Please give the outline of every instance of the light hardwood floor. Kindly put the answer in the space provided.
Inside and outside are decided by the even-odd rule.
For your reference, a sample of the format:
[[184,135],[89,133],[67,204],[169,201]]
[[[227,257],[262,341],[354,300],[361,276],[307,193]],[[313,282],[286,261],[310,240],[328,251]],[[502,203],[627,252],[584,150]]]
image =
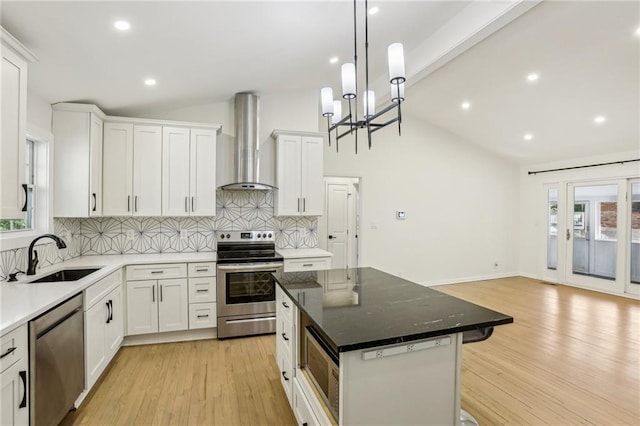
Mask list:
[[[569,287],[552,285],[524,278],[503,279],[436,287],[441,291],[511,315],[516,319],[514,324],[497,327],[489,341],[464,345],[462,384],[462,405],[483,425],[564,425],[577,424],[610,425],[636,425],[640,417],[640,302]],[[216,340],[122,348],[107,371],[79,410],[68,415],[62,423],[69,425],[295,425],[295,420],[281,386],[275,362],[275,337],[271,335],[220,341]]]

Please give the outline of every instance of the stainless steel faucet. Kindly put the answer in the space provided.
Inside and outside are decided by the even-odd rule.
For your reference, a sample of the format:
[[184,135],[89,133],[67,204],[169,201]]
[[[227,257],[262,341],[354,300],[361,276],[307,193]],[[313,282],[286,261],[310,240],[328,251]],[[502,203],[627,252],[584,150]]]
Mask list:
[[35,238],[30,244],[28,251],[28,267],[26,275],[34,275],[36,271],[36,268],[39,261],[37,252],[34,248],[36,242],[43,238],[50,238],[55,241],[58,249],[63,249],[67,247],[65,243],[62,239],[57,236],[53,234],[44,234]]

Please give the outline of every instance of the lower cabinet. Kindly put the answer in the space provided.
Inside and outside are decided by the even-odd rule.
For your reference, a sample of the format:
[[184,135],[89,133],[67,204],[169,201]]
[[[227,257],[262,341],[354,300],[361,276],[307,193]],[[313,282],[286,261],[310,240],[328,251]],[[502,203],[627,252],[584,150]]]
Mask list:
[[[90,390],[107,366],[120,347],[124,334],[124,320],[122,279],[121,270],[102,280],[85,290],[85,389]],[[95,297],[91,298],[94,288],[102,292]]]
[[27,332],[27,326],[25,325],[0,338],[0,425],[29,425],[28,391],[27,387],[28,381]]
[[292,387],[292,399],[291,404],[296,418],[299,424],[305,426],[319,426],[320,424],[315,415],[303,391],[297,378],[294,377]]
[[185,330],[189,328],[188,297],[187,278],[179,279],[132,281],[127,281],[127,334],[132,335],[161,332]]

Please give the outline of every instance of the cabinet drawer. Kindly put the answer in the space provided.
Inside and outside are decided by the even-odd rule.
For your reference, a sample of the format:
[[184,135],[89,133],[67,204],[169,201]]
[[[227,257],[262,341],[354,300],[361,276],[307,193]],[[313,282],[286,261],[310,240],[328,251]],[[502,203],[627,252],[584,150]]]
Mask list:
[[205,277],[216,276],[216,262],[203,262],[201,263],[188,263],[188,277]]
[[84,310],[87,311],[113,289],[122,283],[122,271],[119,270],[100,280],[86,289],[84,295]]
[[4,371],[22,358],[27,356],[27,347],[28,337],[27,326],[26,324],[4,335],[0,339],[0,372]]
[[294,333],[294,329],[292,324],[287,317],[283,316],[278,316],[276,319],[276,337],[277,341],[282,343],[282,345],[277,347],[278,351],[281,348],[286,351],[291,358],[294,359],[293,347],[292,345],[295,339]]
[[281,383],[285,390],[288,399],[291,406],[292,398],[292,386],[294,374],[293,364],[290,357],[287,353],[282,344],[281,340],[277,340],[277,359],[278,367],[280,378]]
[[277,317],[282,316],[286,317],[290,323],[293,323],[293,314],[294,306],[292,301],[280,287],[279,285],[276,285],[276,313]]
[[217,319],[216,303],[194,303],[189,305],[189,329],[194,329],[216,327]]
[[320,270],[325,270],[331,268],[331,257],[323,257],[321,258],[288,259],[284,259],[284,272],[289,272]]
[[137,265],[127,266],[126,271],[126,280],[132,280],[164,279],[179,278],[187,277],[187,266],[183,263],[177,263],[175,264],[163,264]]
[[203,278],[188,278],[189,294],[189,303],[195,303],[216,302],[216,277],[205,277]]
[[320,423],[316,417],[308,401],[301,388],[297,378],[294,378],[292,388],[292,407],[299,424],[311,426],[320,426]]

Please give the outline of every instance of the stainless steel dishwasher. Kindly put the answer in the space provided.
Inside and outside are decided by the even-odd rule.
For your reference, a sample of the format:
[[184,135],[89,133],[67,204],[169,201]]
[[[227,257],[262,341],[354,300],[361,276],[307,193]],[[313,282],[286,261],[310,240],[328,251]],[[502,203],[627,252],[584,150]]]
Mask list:
[[40,426],[58,425],[69,410],[73,408],[75,401],[84,388],[84,335],[83,296],[81,292],[33,320],[29,324],[30,397],[30,424]]

